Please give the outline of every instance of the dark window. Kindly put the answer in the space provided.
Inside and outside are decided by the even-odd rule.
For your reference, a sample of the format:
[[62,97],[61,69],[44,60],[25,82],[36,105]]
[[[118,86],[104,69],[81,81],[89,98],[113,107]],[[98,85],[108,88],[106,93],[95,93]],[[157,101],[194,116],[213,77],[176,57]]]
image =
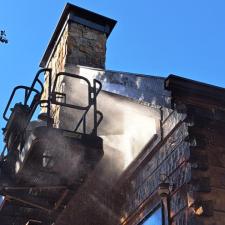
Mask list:
[[144,220],[140,225],[163,225],[163,222],[162,209],[161,207],[159,208],[154,211],[148,216]]
[[1,206],[4,201],[5,197],[1,195],[0,196],[0,208]]

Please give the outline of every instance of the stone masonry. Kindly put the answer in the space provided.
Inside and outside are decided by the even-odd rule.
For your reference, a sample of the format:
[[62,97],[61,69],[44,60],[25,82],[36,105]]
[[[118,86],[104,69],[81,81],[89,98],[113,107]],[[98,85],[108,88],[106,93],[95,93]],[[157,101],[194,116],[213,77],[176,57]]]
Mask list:
[[[77,73],[76,66],[79,65],[83,65],[95,68],[105,69],[106,42],[107,38],[106,33],[99,31],[79,23],[75,22],[72,20],[66,20],[63,28],[62,33],[58,38],[57,44],[55,43],[54,47],[51,51],[50,57],[43,63],[45,63],[44,67],[51,68],[52,70],[52,77],[54,83],[54,78],[57,73],[62,72]],[[52,112],[53,112],[52,118],[54,118],[54,126],[59,127],[65,125],[66,123],[63,118],[67,117],[67,121],[69,116],[70,115],[65,116],[63,111],[57,106],[52,106],[53,108]],[[66,88],[68,90],[70,85],[62,75],[57,83],[57,91],[61,92],[65,92]],[[45,89],[43,99],[46,99],[48,87],[48,75],[46,75],[45,80]],[[62,116],[59,115],[62,114]]]
[[73,22],[68,23],[68,31],[66,39],[66,47],[67,55],[66,53],[65,67],[69,66],[82,65],[96,68],[100,68],[104,69],[105,67],[106,42],[106,34],[103,33]]

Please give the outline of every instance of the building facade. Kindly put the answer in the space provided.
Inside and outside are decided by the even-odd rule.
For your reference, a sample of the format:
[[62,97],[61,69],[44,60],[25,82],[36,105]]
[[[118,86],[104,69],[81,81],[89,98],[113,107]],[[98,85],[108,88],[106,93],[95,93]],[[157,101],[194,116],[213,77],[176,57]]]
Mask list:
[[[61,211],[57,213],[52,222],[56,225],[188,225],[221,225],[225,224],[225,131],[225,89],[172,75],[165,78],[156,76],[136,74],[107,70],[105,66],[107,39],[116,23],[116,21],[67,3],[39,66],[52,69],[53,80],[57,73],[62,72],[76,74],[91,80],[96,79],[102,83],[102,90],[99,94],[97,103],[99,109],[103,114],[103,119],[98,130],[98,135],[103,139],[104,155],[100,162],[88,175],[86,179],[77,190],[68,194],[70,190],[64,193],[70,199],[65,206],[62,201]],[[75,82],[66,77],[62,76],[57,84],[57,91],[67,96],[66,102],[75,102],[82,105],[86,98],[85,86],[80,82]],[[52,106],[53,127],[72,130],[79,119],[79,112],[59,106]],[[46,98],[49,89],[48,74],[45,75],[45,91],[42,98]],[[88,115],[88,130],[92,130],[91,115]]]
[[[99,98],[99,106],[104,115],[105,120],[100,127],[100,132],[105,142],[113,148],[105,151],[111,151],[112,156],[106,156],[78,192],[71,200],[68,208],[59,216],[57,224],[110,224],[141,224],[152,213],[156,212],[164,224],[182,225],[187,224],[221,224],[225,223],[224,210],[225,206],[224,177],[223,149],[225,144],[223,137],[225,131],[224,116],[224,89],[193,81],[171,75],[167,78],[148,76],[105,70],[106,39],[109,34],[96,28],[99,24],[86,12],[86,20],[96,23],[96,27],[91,27],[86,23],[75,20],[63,21],[65,28],[58,38],[58,42],[54,48],[50,47],[46,50],[52,52],[51,56],[41,64],[54,70],[63,70],[77,73],[81,75],[99,79],[103,85],[103,90]],[[169,183],[168,205],[166,210],[158,191],[161,183]],[[65,12],[69,15],[76,15],[76,9],[69,5]],[[106,27],[110,27],[110,32],[116,22],[106,21]],[[148,138],[144,137],[139,133],[147,133]],[[135,130],[131,136],[127,135],[131,130]],[[63,28],[59,25],[56,30],[57,32]],[[118,124],[129,128],[120,128]],[[121,141],[127,138],[129,143]],[[63,118],[68,119],[64,114]],[[131,138],[133,141],[130,145]]]

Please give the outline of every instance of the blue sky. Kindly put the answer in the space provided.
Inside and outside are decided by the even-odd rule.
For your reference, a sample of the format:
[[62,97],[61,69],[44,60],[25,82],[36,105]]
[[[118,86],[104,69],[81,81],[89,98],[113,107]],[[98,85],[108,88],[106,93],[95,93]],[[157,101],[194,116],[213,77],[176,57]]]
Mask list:
[[[225,87],[225,0],[142,0],[137,1],[133,0],[109,0],[105,1],[95,0],[72,0],[69,2],[107,16],[117,20],[118,23],[112,33],[108,40],[107,49],[107,57],[106,68],[115,70],[141,73],[153,75],[166,76],[172,73],[178,75],[216,85]],[[38,69],[39,63],[57,22],[66,3],[64,0],[40,0],[36,1],[24,0],[17,1],[9,0],[0,2],[0,30],[6,30],[9,41],[8,45],[0,44],[0,67],[1,71],[0,80],[0,115],[5,105],[7,100],[12,89],[15,85],[22,84],[29,85]],[[0,118],[0,127],[4,126],[3,122]]]
[[143,225],[162,225],[162,208],[159,208],[150,215],[149,216],[142,224]]

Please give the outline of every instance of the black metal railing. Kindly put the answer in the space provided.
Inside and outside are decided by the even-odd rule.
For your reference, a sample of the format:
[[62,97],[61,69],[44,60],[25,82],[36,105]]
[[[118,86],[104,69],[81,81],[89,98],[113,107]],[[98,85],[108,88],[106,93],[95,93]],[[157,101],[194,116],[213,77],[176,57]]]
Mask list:
[[[90,81],[86,78],[80,75],[63,72],[56,74],[54,78],[54,82],[53,84],[52,70],[47,68],[48,69],[42,69],[38,71],[30,87],[24,86],[19,86],[15,87],[10,97],[5,109],[3,113],[3,117],[6,121],[6,127],[2,130],[5,137],[6,146],[2,152],[2,157],[5,153],[6,148],[10,151],[9,147],[11,147],[14,143],[18,143],[18,139],[22,138],[38,106],[45,107],[47,108],[46,113],[47,114],[46,118],[47,126],[49,127],[53,125],[51,115],[52,104],[78,110],[83,112],[74,129],[73,132],[77,132],[81,125],[83,126],[82,132],[86,135],[87,127],[87,114],[93,106],[93,129],[90,134],[97,136],[97,129],[103,118],[103,114],[97,110],[97,97],[101,90],[102,86],[101,82],[95,79],[93,81],[93,87]],[[67,101],[68,94],[73,96],[73,93],[64,93],[57,90],[59,79],[62,76],[68,78],[76,79],[81,80],[86,83],[88,94],[87,92],[88,99],[87,104],[83,106],[75,104],[69,104]],[[40,76],[43,74],[48,75],[47,79],[48,83],[48,90],[47,95],[43,100],[44,87],[44,83],[42,82]],[[24,90],[23,100],[19,104],[12,105],[18,90]],[[16,140],[9,145],[10,133],[14,132],[13,137]],[[22,118],[23,122],[23,125],[17,125],[20,124],[17,120],[21,120],[21,110],[24,118]],[[65,101],[58,101],[59,98],[63,99]],[[12,113],[8,116],[10,108]],[[17,110],[15,109],[20,108]]]

